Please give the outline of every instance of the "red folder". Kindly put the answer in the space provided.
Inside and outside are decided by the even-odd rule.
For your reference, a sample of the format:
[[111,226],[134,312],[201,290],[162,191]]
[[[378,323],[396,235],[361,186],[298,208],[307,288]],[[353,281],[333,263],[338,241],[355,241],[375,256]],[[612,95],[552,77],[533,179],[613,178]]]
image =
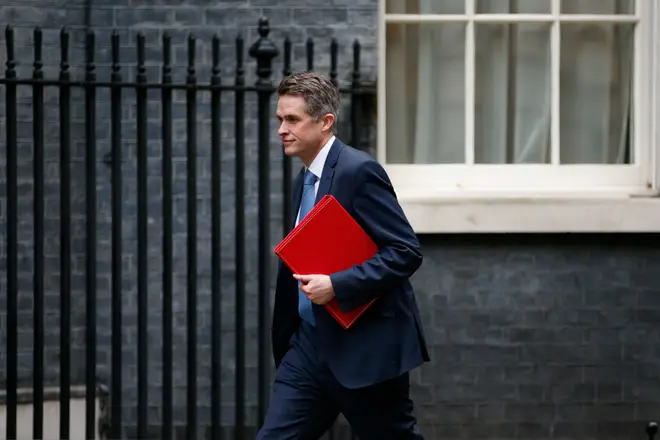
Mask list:
[[[378,250],[377,246],[360,226],[333,196],[327,194],[313,207],[305,218],[279,243],[274,252],[294,274],[321,274],[328,275],[361,264],[371,258]],[[344,329],[348,329],[376,299],[348,312],[341,311],[337,299],[333,299],[325,304],[325,308]]]

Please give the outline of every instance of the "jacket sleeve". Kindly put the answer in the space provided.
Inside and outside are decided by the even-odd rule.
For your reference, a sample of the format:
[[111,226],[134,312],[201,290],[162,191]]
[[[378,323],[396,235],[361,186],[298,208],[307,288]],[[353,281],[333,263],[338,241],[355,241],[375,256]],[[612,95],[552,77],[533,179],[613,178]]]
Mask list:
[[363,165],[357,171],[353,209],[355,218],[380,249],[372,258],[364,263],[329,275],[341,310],[348,311],[377,297],[390,287],[411,276],[418,269],[422,262],[422,256],[419,242],[398,201],[391,183],[385,171],[378,162],[372,160]]

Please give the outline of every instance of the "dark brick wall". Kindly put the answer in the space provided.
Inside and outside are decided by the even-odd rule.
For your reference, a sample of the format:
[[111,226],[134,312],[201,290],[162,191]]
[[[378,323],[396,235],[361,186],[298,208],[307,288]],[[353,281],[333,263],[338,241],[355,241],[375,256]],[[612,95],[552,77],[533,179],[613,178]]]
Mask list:
[[[628,236],[603,240],[582,236],[564,238],[529,236],[423,236],[425,263],[414,278],[434,361],[414,373],[414,390],[421,423],[428,438],[642,438],[643,421],[660,412],[658,377],[658,334],[653,325],[660,312],[660,276],[654,263],[660,255],[657,238],[641,240]],[[122,58],[132,65],[135,60],[135,32],[143,31],[147,39],[148,74],[151,80],[159,79],[160,39],[166,30],[174,37],[175,79],[182,80],[185,74],[185,35],[192,30],[199,38],[200,81],[209,81],[210,37],[216,32],[221,36],[224,82],[233,82],[234,51],[233,40],[240,31],[246,38],[246,48],[256,39],[256,21],[263,13],[271,18],[272,36],[280,48],[285,33],[294,41],[294,69],[305,68],[304,42],[309,36],[316,40],[316,68],[329,71],[328,39],[335,36],[340,44],[340,80],[349,82],[351,65],[350,43],[357,37],[363,44],[363,74],[367,80],[375,78],[376,5],[375,0],[289,1],[250,0],[210,2],[198,0],[174,1],[96,0],[91,19],[97,38],[97,73],[100,80],[108,78],[110,31],[116,26],[122,38]],[[223,256],[221,268],[210,268],[210,170],[208,97],[203,94],[199,109],[198,210],[199,233],[197,247],[199,257],[198,366],[200,425],[208,424],[210,400],[210,274],[219,269],[223,277],[223,423],[230,426],[233,420],[234,350],[234,146],[233,95],[223,96],[223,155],[222,162]],[[137,334],[136,319],[136,264],[135,108],[133,92],[126,91],[123,117],[125,141],[123,223],[124,233],[124,392],[126,435],[135,436]],[[83,2],[0,0],[0,17],[16,26],[20,75],[30,75],[33,25],[43,26],[48,75],[56,73],[59,60],[58,33],[60,23],[71,27],[74,46],[71,55],[75,75],[81,73],[84,13]],[[149,108],[150,228],[149,237],[149,349],[150,423],[156,428],[160,422],[161,324],[160,109],[158,93],[151,94]],[[21,385],[30,386],[32,330],[31,95],[28,88],[21,89],[19,111],[19,286],[19,376]],[[179,94],[174,107],[175,125],[175,250],[174,389],[176,425],[185,425],[186,367],[186,290],[185,99]],[[46,368],[48,385],[58,385],[59,205],[57,91],[47,93],[46,270]],[[109,94],[101,91],[98,97],[98,337],[99,381],[110,385],[110,318],[111,256],[110,169],[100,161],[109,150]],[[81,92],[74,96],[73,231],[73,378],[83,384],[85,367],[84,212],[84,110]],[[248,420],[253,424],[256,416],[257,168],[255,101],[250,96],[246,112],[248,300],[247,311]],[[280,146],[272,142],[272,245],[281,238]],[[6,216],[4,142],[0,153],[0,227],[4,228]],[[4,88],[0,88],[0,139],[4,139]],[[0,266],[4,272],[6,239],[0,234]],[[6,332],[5,301],[0,302],[0,328]],[[254,82],[254,64],[246,55],[248,82]],[[4,344],[0,354],[0,378],[4,380]],[[281,58],[276,61],[274,80],[280,79]],[[6,292],[5,276],[0,279],[0,291]],[[132,66],[123,72],[131,77],[136,73]],[[0,53],[3,63],[6,53],[2,43]]]
[[425,259],[420,271],[415,275],[415,284],[432,350],[432,362],[420,369],[415,386],[419,414],[431,438],[556,438],[569,439],[608,438],[627,439],[644,438],[644,421],[658,417],[660,410],[658,323],[660,319],[660,274],[657,263],[660,252],[660,237],[621,235],[551,235],[547,236],[519,235],[487,236],[422,236]]

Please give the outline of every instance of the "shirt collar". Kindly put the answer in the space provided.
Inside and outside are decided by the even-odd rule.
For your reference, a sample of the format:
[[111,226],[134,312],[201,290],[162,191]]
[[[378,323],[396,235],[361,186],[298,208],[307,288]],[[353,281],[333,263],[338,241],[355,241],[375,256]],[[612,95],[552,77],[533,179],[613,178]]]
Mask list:
[[335,140],[334,134],[323,147],[319,152],[313,161],[310,165],[309,169],[319,180],[323,171],[324,165],[328,155],[331,147]]

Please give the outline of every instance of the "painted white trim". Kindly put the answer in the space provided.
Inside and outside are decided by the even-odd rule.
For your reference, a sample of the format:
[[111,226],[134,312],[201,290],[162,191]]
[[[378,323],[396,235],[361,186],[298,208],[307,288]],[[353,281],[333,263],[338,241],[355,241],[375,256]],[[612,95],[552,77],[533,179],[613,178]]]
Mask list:
[[[660,231],[660,199],[654,197],[660,193],[660,130],[657,123],[660,117],[660,5],[650,0],[638,0],[635,15],[598,15],[560,14],[558,0],[553,0],[551,14],[474,14],[474,0],[466,1],[466,14],[454,15],[385,14],[385,0],[379,3],[378,52],[378,136],[377,157],[389,173],[403,207],[417,232],[501,232]],[[637,23],[634,44],[634,165],[559,165],[558,118],[553,117],[552,164],[481,165],[472,163],[473,154],[466,154],[466,164],[387,164],[385,147],[386,127],[386,24],[427,22],[466,23],[468,27],[466,42],[467,55],[472,53],[471,28],[472,23],[523,22],[552,23],[553,115],[558,114],[558,47],[560,43],[557,20],[564,22],[584,22]],[[466,58],[466,98],[473,96],[474,56]],[[468,103],[466,110],[466,130],[473,128],[473,109]],[[466,149],[471,148],[474,132],[466,136]]]
[[471,20],[477,23],[551,23],[558,18],[562,22],[585,22],[608,23],[636,23],[639,19],[637,15],[617,15],[595,14],[480,14],[471,15],[467,14],[384,14],[383,18],[385,23],[466,23]]
[[660,129],[658,121],[660,121],[660,34],[660,4],[653,2],[649,9],[653,22],[652,28],[649,32],[649,39],[651,66],[651,88],[649,108],[649,120],[651,135],[651,140],[652,150],[650,163],[652,167],[652,183],[655,190],[660,192]]
[[550,63],[551,73],[551,96],[550,139],[551,143],[550,148],[551,163],[554,167],[560,164],[560,139],[561,137],[560,118],[555,116],[560,114],[560,88],[561,56],[560,50],[561,48],[561,24],[557,21],[560,17],[561,0],[552,0],[551,9],[553,20],[550,35],[551,59]]
[[498,164],[488,165],[479,164],[468,166],[460,164],[432,165],[399,165],[389,164],[385,167],[397,191],[430,194],[451,192],[458,195],[481,191],[494,192],[514,192],[533,193],[560,192],[564,193],[601,191],[618,192],[624,195],[634,194],[639,195],[652,195],[656,193],[644,172],[646,168],[641,165],[565,165],[561,166],[531,164],[503,165]]
[[385,0],[379,0],[377,35],[378,46],[377,44],[378,70],[377,93],[377,135],[376,158],[380,163],[385,164],[386,160],[385,140],[386,136],[386,105],[385,101],[386,91],[386,47]]
[[475,106],[470,104],[475,103],[476,65],[476,56],[475,25],[473,19],[475,15],[476,5],[476,0],[466,0],[466,18],[469,20],[466,25],[465,52],[465,82],[464,86],[465,104],[464,108],[465,114],[464,118],[465,128],[465,132],[464,136],[465,142],[465,151],[464,156],[465,164],[469,166],[474,164],[475,136]]
[[489,198],[453,198],[424,200],[399,198],[403,209],[414,230],[419,234],[438,233],[509,233],[514,232],[529,233],[628,232],[660,232],[660,198],[596,197],[581,197],[557,196],[540,198],[519,196]]
[[656,82],[655,67],[653,57],[653,44],[654,22],[657,17],[653,16],[654,9],[649,1],[637,0],[636,15],[640,18],[634,37],[633,96],[633,130],[634,162],[640,164],[640,170],[646,181],[645,184],[647,188],[654,188],[653,175],[655,167],[652,160],[654,152],[658,147],[653,138],[653,133],[651,128],[654,124],[651,118],[655,99],[652,93]]

